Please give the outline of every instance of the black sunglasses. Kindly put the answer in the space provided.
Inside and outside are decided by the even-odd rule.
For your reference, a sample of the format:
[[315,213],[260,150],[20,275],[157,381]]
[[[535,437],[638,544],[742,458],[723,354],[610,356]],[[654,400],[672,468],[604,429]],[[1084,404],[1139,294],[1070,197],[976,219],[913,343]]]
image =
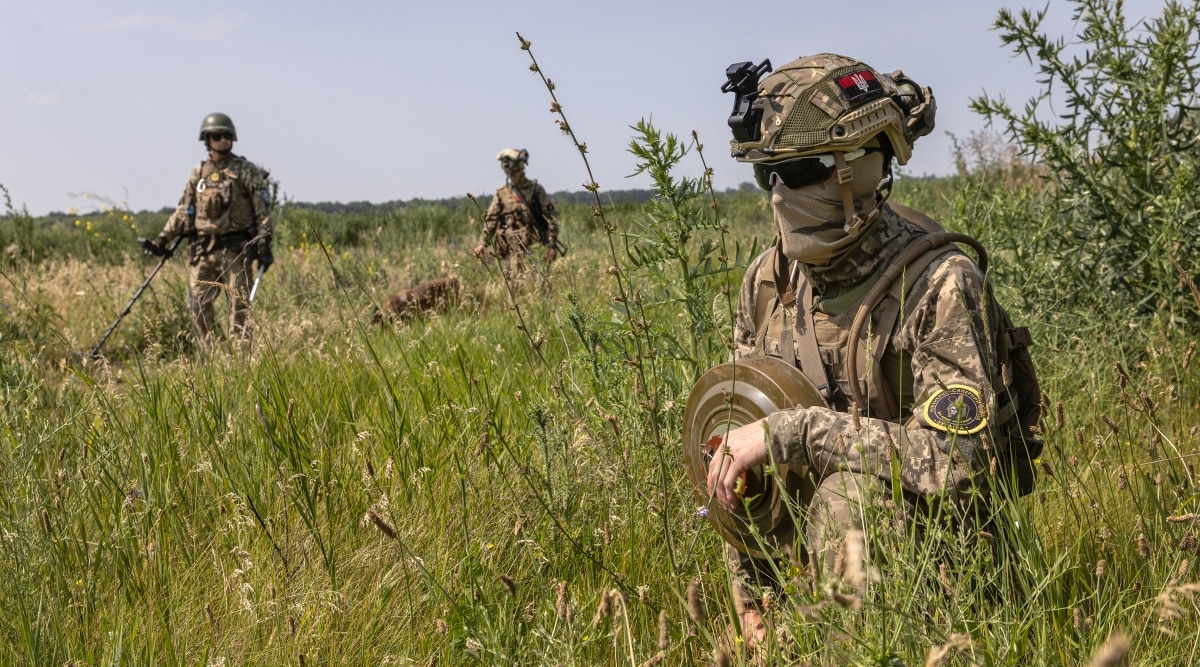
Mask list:
[[[772,163],[754,163],[754,172],[756,181],[763,190],[771,190],[771,174],[777,174],[780,182],[790,189],[795,189],[823,182],[832,177],[836,171],[836,163],[832,155],[822,155],[796,158]],[[867,154],[885,151],[877,147],[866,147],[845,155],[847,163]]]
[[227,132],[211,132],[206,135],[207,139],[211,141],[217,141],[225,139],[232,141],[235,140],[234,134],[226,131]]
[[795,189],[823,182],[833,176],[836,169],[836,164],[828,164],[820,158],[814,157],[802,157],[773,163],[755,163],[753,166],[756,182],[764,190],[771,190],[771,174],[777,174],[780,180],[788,189]]

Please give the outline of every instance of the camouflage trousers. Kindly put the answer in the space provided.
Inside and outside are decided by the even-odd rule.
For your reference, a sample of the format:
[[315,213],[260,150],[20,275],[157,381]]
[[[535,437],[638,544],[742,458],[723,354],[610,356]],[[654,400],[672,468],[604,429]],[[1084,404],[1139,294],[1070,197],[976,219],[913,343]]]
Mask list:
[[[990,521],[982,504],[959,498],[931,498],[901,492],[899,506],[893,500],[892,485],[879,476],[842,469],[820,480],[806,507],[800,507],[795,514],[798,535],[804,542],[794,551],[786,549],[776,559],[761,559],[746,555],[727,543],[726,556],[735,591],[744,603],[761,602],[766,591],[779,592],[785,588],[789,577],[801,574],[811,578],[818,573],[828,577],[837,575],[842,541],[850,531],[862,531],[869,535],[878,535],[881,529],[914,536],[921,544],[925,530],[933,522],[954,526],[953,532],[963,535],[974,535],[977,529]],[[964,543],[971,543],[969,536]]]
[[188,272],[188,304],[198,335],[203,343],[220,334],[220,329],[216,322],[214,304],[220,294],[225,293],[229,307],[229,329],[230,335],[243,340],[249,339],[248,317],[250,312],[249,294],[253,280],[254,256],[241,246],[236,246],[208,251],[194,251],[189,261]]
[[529,256],[534,248],[542,247],[527,234],[520,230],[512,231],[506,230],[496,236],[494,250],[498,264],[512,288],[513,292],[521,291],[528,281],[530,271]]

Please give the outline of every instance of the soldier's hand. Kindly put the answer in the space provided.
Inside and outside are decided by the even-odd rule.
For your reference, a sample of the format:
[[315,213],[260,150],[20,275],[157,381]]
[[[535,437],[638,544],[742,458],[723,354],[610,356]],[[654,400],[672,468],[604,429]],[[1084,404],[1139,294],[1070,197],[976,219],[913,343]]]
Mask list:
[[258,267],[264,272],[274,263],[273,255],[270,249],[266,249],[265,253],[260,251],[257,256]]
[[165,246],[160,236],[154,241],[138,236],[137,241],[142,248],[145,254],[149,256],[160,257],[169,256],[171,253]]
[[485,250],[485,244],[480,243],[472,251],[475,257],[479,259],[483,259],[483,254]]
[[768,455],[764,432],[764,420],[759,420],[729,431],[710,462],[707,477],[707,485],[710,492],[714,494],[722,506],[731,511],[735,511],[741,504],[737,487],[739,480],[744,473],[768,461]]
[[553,263],[557,257],[557,249],[552,245],[547,248],[546,255],[546,263],[549,264]]

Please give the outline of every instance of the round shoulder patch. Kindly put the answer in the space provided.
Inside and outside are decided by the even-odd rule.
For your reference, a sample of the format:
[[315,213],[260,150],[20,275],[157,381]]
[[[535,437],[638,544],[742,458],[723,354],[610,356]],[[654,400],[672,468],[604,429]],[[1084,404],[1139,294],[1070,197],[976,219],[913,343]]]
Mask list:
[[987,419],[982,407],[983,403],[978,390],[964,385],[949,385],[935,393],[924,405],[924,414],[926,422],[933,427],[952,434],[965,435],[973,434],[985,428]]

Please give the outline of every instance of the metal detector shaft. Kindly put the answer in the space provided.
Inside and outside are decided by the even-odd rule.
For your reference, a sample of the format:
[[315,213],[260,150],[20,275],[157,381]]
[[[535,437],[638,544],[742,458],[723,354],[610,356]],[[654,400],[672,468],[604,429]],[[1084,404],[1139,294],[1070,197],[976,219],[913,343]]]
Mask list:
[[265,271],[265,268],[260,265],[257,271],[257,274],[249,294],[248,299],[249,303],[253,303],[258,289],[261,283],[262,278]]
[[100,349],[124,317],[129,314],[134,304],[159,271],[171,256],[184,237],[176,237],[166,249],[159,262],[150,273],[121,312],[88,354],[88,358],[96,358]]

